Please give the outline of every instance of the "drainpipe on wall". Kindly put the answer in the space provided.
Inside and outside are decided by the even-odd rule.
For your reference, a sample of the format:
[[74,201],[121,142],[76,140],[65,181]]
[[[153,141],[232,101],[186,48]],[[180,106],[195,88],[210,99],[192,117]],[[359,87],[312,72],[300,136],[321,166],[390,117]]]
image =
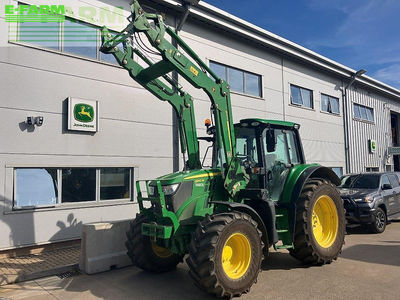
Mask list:
[[362,69],[352,74],[350,78],[350,82],[348,83],[344,89],[342,87],[342,100],[343,114],[344,132],[345,154],[345,160],[346,174],[350,173],[350,160],[349,143],[350,145],[349,136],[349,129],[348,131],[349,125],[348,119],[349,111],[349,107],[347,102],[348,98],[347,93],[348,89],[352,86],[355,81],[357,77],[361,76],[366,73],[366,70]]

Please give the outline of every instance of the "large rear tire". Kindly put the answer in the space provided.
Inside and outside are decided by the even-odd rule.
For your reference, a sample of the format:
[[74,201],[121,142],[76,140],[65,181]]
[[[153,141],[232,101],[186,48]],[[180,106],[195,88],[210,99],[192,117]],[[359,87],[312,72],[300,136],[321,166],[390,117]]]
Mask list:
[[336,260],[342,249],[344,242],[346,222],[342,200],[334,185],[330,182],[322,179],[311,179],[307,181],[297,202],[296,219],[294,241],[294,249],[289,250],[291,255],[306,264],[318,264],[320,265],[333,262],[331,260]]
[[192,236],[187,262],[190,270],[189,272],[196,285],[207,292],[219,297],[227,297],[229,298],[247,293],[256,281],[260,270],[263,257],[263,243],[261,239],[261,231],[257,229],[257,224],[249,215],[238,212],[231,212],[208,216],[200,223]]
[[170,250],[159,246],[147,236],[142,235],[142,224],[149,221],[145,215],[138,214],[135,220],[132,221],[130,225],[130,229],[126,234],[127,237],[126,246],[128,250],[127,254],[135,265],[146,271],[153,272],[166,272],[175,269],[178,263],[182,262],[183,256],[172,253]]

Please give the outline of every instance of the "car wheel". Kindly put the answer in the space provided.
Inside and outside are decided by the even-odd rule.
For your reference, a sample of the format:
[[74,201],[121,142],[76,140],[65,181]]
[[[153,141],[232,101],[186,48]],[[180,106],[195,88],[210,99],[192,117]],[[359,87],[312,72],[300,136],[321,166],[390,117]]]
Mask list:
[[374,233],[383,233],[385,230],[387,222],[387,219],[385,211],[382,208],[378,207],[375,214],[375,220],[370,226],[371,231]]

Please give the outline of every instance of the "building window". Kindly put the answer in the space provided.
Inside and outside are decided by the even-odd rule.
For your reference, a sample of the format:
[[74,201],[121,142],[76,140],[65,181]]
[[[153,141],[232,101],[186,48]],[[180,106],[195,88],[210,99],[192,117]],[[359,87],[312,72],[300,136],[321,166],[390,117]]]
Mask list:
[[356,119],[365,121],[374,122],[374,115],[373,108],[367,107],[359,104],[353,103],[353,107],[354,117]]
[[60,50],[60,27],[59,23],[53,22],[44,23],[36,22],[26,22],[24,23],[18,23],[18,36],[17,41],[22,42],[33,44],[44,48],[48,48],[54,50]]
[[333,170],[340,179],[343,175],[343,168],[341,167],[332,167],[332,172]]
[[259,75],[242,70],[211,61],[210,62],[210,69],[219,77],[229,83],[231,91],[237,92],[249,95],[258,97],[262,97],[262,83],[261,76]]
[[15,169],[15,181],[14,192],[15,196],[14,207],[19,208],[53,206],[58,202],[58,182],[57,169],[53,168],[40,168],[36,169]]
[[290,85],[291,91],[291,103],[295,105],[306,107],[311,109],[314,107],[313,102],[313,91],[308,89],[293,85]]
[[71,19],[66,19],[64,23],[64,28],[62,37],[63,45],[63,52],[70,53],[91,58],[97,59],[98,54],[99,50],[98,49],[100,41],[98,37],[99,30],[93,26],[90,26],[89,24]]
[[132,192],[133,168],[16,168],[14,171],[14,209],[21,209],[59,206],[63,204],[80,203],[96,203],[107,200],[132,200]]
[[75,202],[96,201],[96,169],[92,168],[69,168],[67,169],[62,169],[62,191],[61,195],[62,203]]
[[[46,48],[64,53],[68,53],[114,64],[118,64],[115,58],[112,54],[108,54],[100,53],[101,37],[101,28],[87,23],[70,18],[66,18],[64,22],[35,23],[29,22],[18,23],[18,34],[15,40],[19,42],[27,43],[41,47]],[[123,50],[123,46],[121,42],[118,46],[119,49]],[[116,32],[109,32],[113,35],[116,35]]]
[[339,103],[339,99],[334,97],[323,94],[321,94],[321,110],[325,112],[328,112],[334,114],[340,114]]
[[379,167],[366,167],[366,172],[379,172]]
[[130,180],[130,168],[101,168],[100,171],[100,200],[128,199],[130,198],[130,191],[131,187]]

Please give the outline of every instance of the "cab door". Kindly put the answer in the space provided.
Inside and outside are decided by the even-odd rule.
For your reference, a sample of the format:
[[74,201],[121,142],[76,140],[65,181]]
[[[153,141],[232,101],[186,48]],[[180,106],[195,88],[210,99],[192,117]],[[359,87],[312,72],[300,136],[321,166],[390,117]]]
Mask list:
[[279,200],[291,167],[295,164],[300,163],[298,147],[295,133],[291,130],[267,128],[263,134],[263,145],[264,163],[266,172],[266,187],[269,193],[271,200],[275,201]]

